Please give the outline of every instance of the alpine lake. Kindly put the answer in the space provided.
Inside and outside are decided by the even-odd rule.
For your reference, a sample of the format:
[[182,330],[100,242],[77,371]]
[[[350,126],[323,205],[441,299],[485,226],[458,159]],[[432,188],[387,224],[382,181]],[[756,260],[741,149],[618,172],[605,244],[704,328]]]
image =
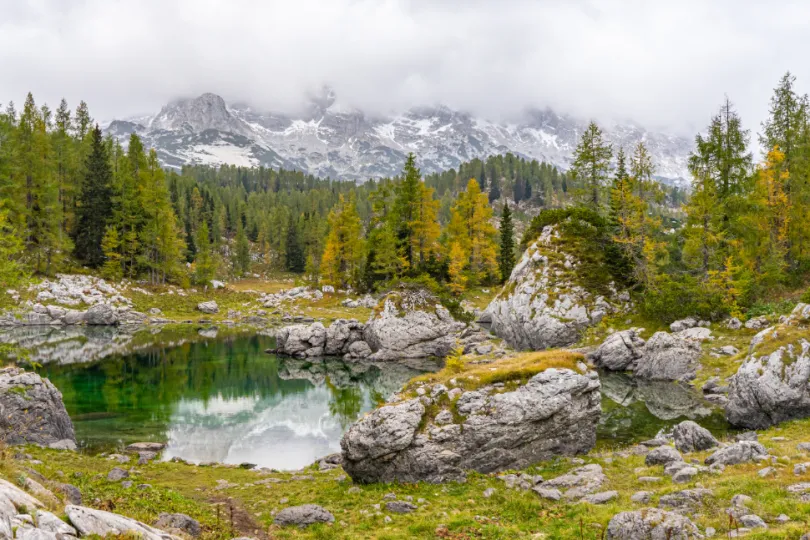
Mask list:
[[[119,451],[127,444],[140,441],[166,442],[163,459],[181,458],[191,462],[247,463],[280,470],[297,470],[328,454],[340,451],[340,437],[358,417],[381,404],[413,376],[442,368],[439,361],[407,361],[391,363],[348,362],[338,358],[300,360],[264,352],[275,347],[272,332],[193,325],[169,325],[161,327],[24,327],[0,329],[0,343],[11,343],[26,350],[26,358],[17,361],[50,379],[61,392],[82,451],[93,453]],[[729,429],[720,410],[712,407],[692,388],[672,383],[642,383],[625,374],[602,373],[602,418],[598,427],[597,446],[612,447],[648,439],[682,420],[692,419],[719,435]]]

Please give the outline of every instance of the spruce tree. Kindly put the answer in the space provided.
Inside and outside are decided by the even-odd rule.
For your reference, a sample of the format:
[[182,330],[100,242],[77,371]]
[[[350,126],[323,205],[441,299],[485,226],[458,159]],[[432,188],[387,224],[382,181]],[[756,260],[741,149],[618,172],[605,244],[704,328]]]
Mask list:
[[198,229],[196,241],[197,249],[194,271],[194,279],[196,283],[203,286],[207,286],[215,276],[215,261],[214,261],[208,226],[203,220]]
[[601,211],[601,194],[604,189],[608,174],[612,152],[610,144],[606,142],[601,130],[595,122],[591,122],[583,134],[575,150],[571,170],[572,176],[582,184],[580,197],[586,205],[597,211]]
[[288,222],[286,240],[285,265],[287,270],[296,273],[303,273],[305,269],[306,259],[299,237],[297,224],[292,214],[291,214]]
[[77,227],[74,254],[87,265],[93,268],[97,268],[103,264],[105,260],[102,244],[106,229],[112,217],[112,194],[111,185],[112,175],[109,159],[100,128],[97,124],[91,133],[91,151],[87,159],[85,176],[78,199],[77,218]]
[[514,229],[511,211],[507,202],[503,208],[500,223],[500,242],[499,265],[501,282],[507,282],[515,265],[514,240]]

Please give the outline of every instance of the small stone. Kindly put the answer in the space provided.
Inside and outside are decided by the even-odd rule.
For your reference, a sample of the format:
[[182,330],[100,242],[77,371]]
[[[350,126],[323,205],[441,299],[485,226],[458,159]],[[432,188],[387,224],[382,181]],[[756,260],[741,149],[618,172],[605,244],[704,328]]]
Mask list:
[[736,507],[745,507],[752,502],[752,497],[742,494],[735,494],[731,500],[731,504]]
[[799,451],[810,452],[810,442],[805,442],[801,443],[798,443],[797,448]]
[[765,523],[763,519],[756,515],[752,514],[748,514],[740,517],[738,521],[742,525],[747,528],[768,528],[767,524]]
[[279,504],[286,504],[289,502],[289,498],[288,497],[284,497],[279,500]]
[[384,495],[383,500],[392,501],[397,499],[397,495],[394,493],[388,493]]
[[531,489],[539,496],[544,499],[555,501],[559,501],[561,499],[562,495],[561,491],[557,489],[534,487],[536,488]]
[[758,476],[762,478],[766,478],[767,477],[776,475],[777,471],[774,467],[766,467],[758,471]]
[[645,504],[651,500],[652,492],[646,491],[638,491],[631,496],[631,501],[636,503]]
[[662,480],[660,477],[650,476],[643,476],[638,478],[639,483],[640,482],[647,483],[656,483],[661,481]]
[[794,470],[793,468],[794,475],[802,475],[807,473],[810,468],[810,463],[800,463],[802,464],[798,464],[794,465]]
[[154,525],[159,528],[167,530],[172,529],[179,530],[193,537],[197,537],[201,535],[202,531],[200,524],[198,521],[185,514],[179,513],[169,514],[171,513],[161,513]]
[[691,481],[698,473],[697,469],[693,467],[685,467],[676,472],[672,477],[673,482],[678,483],[687,483]]
[[410,513],[416,510],[418,508],[411,503],[403,501],[390,501],[385,504],[386,510],[393,513],[402,514]]
[[715,529],[712,527],[707,527],[705,530],[705,536],[709,538],[714,537],[716,534],[716,529]]
[[386,515],[384,518],[384,522],[387,523],[391,523],[393,521],[391,517]]
[[486,488],[488,489],[484,490],[483,495],[485,498],[489,498],[496,493],[496,490],[493,488]]
[[675,448],[668,446],[661,446],[648,453],[645,459],[645,465],[649,466],[658,465],[667,465],[673,462],[680,462],[684,460],[681,455]]
[[132,487],[133,486],[133,482],[128,480],[123,482],[121,484],[124,489],[128,489]]
[[786,522],[792,521],[790,517],[784,514],[780,514],[775,520],[777,522],[781,524],[788,523]]
[[108,481],[116,482],[124,479],[129,477],[129,472],[121,468],[115,467],[108,473],[107,478]]
[[334,522],[334,516],[324,508],[320,506],[312,504],[305,504],[305,505],[283,508],[274,518],[274,523],[281,526],[296,525],[300,527],[304,527],[316,523],[330,523]]
[[618,497],[618,491],[607,491],[588,495],[582,498],[580,502],[584,502],[592,504],[604,504]]
[[349,488],[348,493],[350,494],[354,494],[361,493],[362,490],[357,486],[352,486],[354,487]]

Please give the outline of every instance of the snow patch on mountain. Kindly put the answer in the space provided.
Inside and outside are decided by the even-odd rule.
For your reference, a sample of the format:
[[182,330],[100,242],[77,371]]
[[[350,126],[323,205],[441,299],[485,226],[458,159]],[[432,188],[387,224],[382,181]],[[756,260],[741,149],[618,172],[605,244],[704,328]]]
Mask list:
[[[511,152],[521,157],[553,163],[564,170],[570,167],[574,150],[587,122],[546,109],[529,109],[520,121],[508,123],[494,122],[443,106],[414,108],[388,117],[376,117],[340,103],[332,90],[326,87],[310,98],[310,106],[299,116],[260,111],[244,103],[227,104],[222,97],[208,93],[192,99],[180,99],[167,104],[154,116],[114,120],[106,127],[105,132],[126,144],[132,133],[137,133],[147,145],[156,148],[160,159],[166,166],[178,168],[186,164],[196,164],[280,167],[301,170],[314,175],[353,180],[392,176],[399,173],[409,152],[416,153],[422,172],[429,173],[455,168],[470,159]],[[606,137],[615,147],[622,146],[628,151],[640,141],[644,141],[653,157],[659,177],[666,183],[686,186],[688,156],[692,148],[692,140],[669,134],[649,131],[634,124],[613,124],[604,127]]]

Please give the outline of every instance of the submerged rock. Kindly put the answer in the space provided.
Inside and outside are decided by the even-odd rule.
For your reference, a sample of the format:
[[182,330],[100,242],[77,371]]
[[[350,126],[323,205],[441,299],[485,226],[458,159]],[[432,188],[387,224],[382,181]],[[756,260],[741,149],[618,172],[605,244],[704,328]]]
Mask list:
[[48,379],[44,379],[35,373],[11,367],[0,370],[0,438],[8,444],[37,444],[45,446],[57,444],[75,448],[76,443],[74,429],[63,403],[61,393]]
[[352,425],[341,441],[344,469],[356,482],[428,482],[459,481],[464,479],[466,469],[487,473],[526,467],[539,461],[560,455],[572,455],[586,452],[595,445],[596,427],[600,414],[599,380],[595,372],[582,374],[566,369],[548,369],[531,378],[526,384],[510,392],[497,393],[493,386],[465,392],[456,401],[457,413],[464,418],[461,424],[434,425],[428,422],[424,432],[419,429],[424,425],[425,405],[417,398],[379,408]]
[[[807,332],[797,328],[804,320],[802,313],[810,306],[799,304],[785,323],[762,332],[753,338],[748,357],[730,379],[726,417],[731,424],[751,429],[762,429],[789,420],[810,416],[810,343]],[[775,341],[779,343],[788,340],[785,344],[776,347],[770,344]]]

